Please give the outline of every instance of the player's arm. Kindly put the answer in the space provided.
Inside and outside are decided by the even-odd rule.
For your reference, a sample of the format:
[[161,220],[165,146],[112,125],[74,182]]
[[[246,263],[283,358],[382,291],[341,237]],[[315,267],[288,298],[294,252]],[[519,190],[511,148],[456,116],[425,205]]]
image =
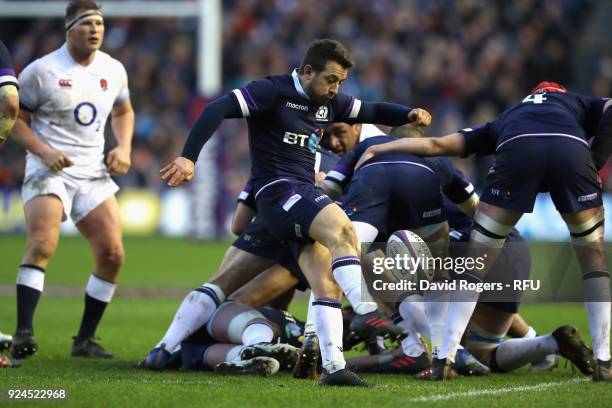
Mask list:
[[360,152],[357,148],[353,148],[335,165],[333,169],[326,174],[325,178],[319,187],[332,199],[336,201],[340,199],[344,191],[344,189],[349,183],[354,173],[354,167]]
[[264,79],[251,82],[247,86],[233,91],[211,102],[202,112],[189,134],[181,156],[160,170],[162,180],[167,181],[168,186],[176,186],[193,178],[196,161],[204,144],[209,140],[224,119],[248,117],[255,116],[270,110],[275,106],[279,95],[277,87],[271,79]]
[[128,98],[124,103],[114,106],[111,112],[111,124],[113,132],[117,142],[117,146],[108,153],[106,161],[109,173],[115,175],[119,175],[127,173],[131,165],[131,145],[134,127],[134,111],[131,102]]
[[612,152],[612,98],[604,104],[604,111],[600,119],[591,147],[594,163],[597,169],[599,170],[604,166],[607,161],[609,156]]
[[460,156],[464,154],[465,147],[464,136],[462,133],[455,133],[441,137],[411,138],[400,139],[387,143],[371,146],[366,150],[357,163],[355,167],[359,168],[362,164],[376,155],[391,152],[400,152],[409,153],[422,156]]
[[0,85],[0,144],[4,142],[10,135],[18,115],[19,111],[19,97],[17,87],[12,84]]
[[231,94],[227,94],[209,103],[200,115],[189,134],[181,155],[172,162],[160,170],[162,180],[167,181],[168,186],[177,186],[183,182],[191,180],[193,177],[195,169],[195,163],[204,145],[212,136],[224,119],[229,118],[238,118],[242,116],[242,112],[240,106],[234,99]]
[[368,102],[364,101],[360,103],[357,114],[352,122],[357,123],[376,123],[388,126],[400,126],[408,123],[412,123],[418,126],[428,126],[431,122],[431,116],[428,111],[420,108],[411,108],[398,104],[382,102]]
[[45,165],[55,172],[59,171],[65,167],[73,166],[73,162],[62,152],[52,148],[38,138],[36,136],[28,124],[32,113],[25,110],[21,110],[13,128],[12,137],[13,141],[25,149],[41,158]]
[[13,70],[10,56],[8,51],[4,44],[0,40],[0,144],[4,142],[9,136],[19,113],[19,106],[18,81]]

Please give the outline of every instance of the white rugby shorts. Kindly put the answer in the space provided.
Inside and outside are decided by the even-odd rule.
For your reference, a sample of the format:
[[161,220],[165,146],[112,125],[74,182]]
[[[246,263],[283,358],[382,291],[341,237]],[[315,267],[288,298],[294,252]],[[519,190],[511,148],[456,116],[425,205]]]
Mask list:
[[29,201],[36,197],[44,195],[55,195],[63,202],[63,214],[62,221],[65,221],[69,215],[73,222],[77,223],[108,198],[115,194],[119,189],[116,183],[107,175],[99,178],[85,179],[77,179],[69,176],[62,172],[54,173],[49,170],[44,170],[40,169],[25,178],[22,188],[22,198],[24,205]]

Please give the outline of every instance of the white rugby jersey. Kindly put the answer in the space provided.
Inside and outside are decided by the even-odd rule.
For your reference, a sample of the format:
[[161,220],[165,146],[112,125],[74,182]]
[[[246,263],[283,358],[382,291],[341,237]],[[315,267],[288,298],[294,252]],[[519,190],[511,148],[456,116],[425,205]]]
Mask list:
[[[93,62],[87,66],[80,65],[70,56],[66,43],[62,47],[28,65],[19,76],[20,90],[20,102],[23,108],[32,112],[31,127],[35,135],[50,146],[63,152],[74,162],[73,166],[61,170],[74,178],[93,178],[102,176],[107,173],[103,160],[104,138],[104,131],[107,120],[113,106],[125,103],[129,97],[127,74],[122,64],[105,53],[97,50]],[[27,156],[26,176],[45,166],[39,157],[29,152]]]
[[362,124],[359,140],[359,142],[361,142],[368,138],[376,136],[380,136],[385,134],[384,132],[380,130],[377,126],[370,124]]

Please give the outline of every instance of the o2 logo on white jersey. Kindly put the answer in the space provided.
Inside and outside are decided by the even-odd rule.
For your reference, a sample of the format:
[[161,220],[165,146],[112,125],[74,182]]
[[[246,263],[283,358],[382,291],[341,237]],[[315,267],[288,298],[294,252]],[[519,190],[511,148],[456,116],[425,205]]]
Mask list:
[[74,114],[74,118],[77,123],[82,126],[89,126],[95,122],[97,115],[97,111],[95,107],[92,103],[88,102],[82,102],[75,107]]

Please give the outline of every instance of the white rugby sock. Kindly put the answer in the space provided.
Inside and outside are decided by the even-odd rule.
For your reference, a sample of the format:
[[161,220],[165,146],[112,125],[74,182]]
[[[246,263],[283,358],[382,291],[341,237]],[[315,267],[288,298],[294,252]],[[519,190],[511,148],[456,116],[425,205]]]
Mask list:
[[610,290],[610,281],[608,272],[590,272],[583,276],[584,303],[588,315],[590,332],[592,340],[594,358],[604,361],[610,360],[610,329],[611,313]]
[[229,350],[226,355],[225,360],[225,362],[232,362],[241,360],[240,355],[241,352],[244,347],[243,345],[237,345]]
[[478,301],[479,293],[475,291],[467,290],[457,290],[451,294],[450,302],[448,307],[446,329],[446,334],[443,339],[438,355],[439,359],[449,358],[454,361],[457,348],[473,313]]
[[525,338],[533,338],[537,336],[537,334],[535,330],[532,326],[529,326],[528,329],[527,333],[522,337]]
[[342,289],[356,314],[361,315],[377,310],[377,305],[368,291],[366,287],[362,287],[362,273],[360,260],[355,256],[345,256],[333,260],[332,265],[333,276],[338,284]]
[[408,330],[416,332],[422,336],[430,337],[430,328],[425,309],[425,303],[423,297],[418,294],[414,294],[403,299],[398,308],[398,311],[403,320],[403,324]]
[[264,342],[268,343],[272,342],[274,335],[272,328],[268,325],[261,323],[254,323],[245,328],[242,334],[242,345],[251,345]]
[[313,302],[315,318],[315,322],[320,348],[323,368],[330,374],[346,367],[346,363],[344,359],[342,346],[343,324],[341,309],[341,303],[334,299],[323,299],[318,299]]
[[492,366],[497,365],[502,372],[510,371],[521,367],[531,362],[535,359],[541,357],[551,354],[557,353],[558,349],[558,345],[553,336],[549,334],[550,335],[540,336],[532,338],[524,338],[512,339],[505,341],[494,350],[495,362],[491,362]]
[[88,283],[86,287],[86,294],[95,299],[101,302],[108,303],[112,300],[116,288],[116,284],[109,282],[103,280],[99,278],[92,274],[89,279]]
[[307,316],[305,324],[304,333],[305,336],[316,335],[315,315],[313,303],[315,299],[313,291],[311,289],[308,304]]
[[415,332],[409,329],[407,338],[402,340],[401,344],[402,348],[404,354],[411,357],[417,357],[421,355],[425,350],[422,342],[420,336]]
[[432,346],[432,356],[437,357],[445,335],[449,302],[450,298],[450,292],[433,290],[425,292],[425,308],[427,319],[429,323],[430,333],[430,339]]
[[210,284],[206,284],[189,293],[183,301],[176,313],[172,322],[162,340],[158,343],[156,347],[165,344],[166,351],[173,352],[177,349],[181,342],[199,328],[206,324],[218,306],[225,300],[225,296],[222,290],[216,285]]

